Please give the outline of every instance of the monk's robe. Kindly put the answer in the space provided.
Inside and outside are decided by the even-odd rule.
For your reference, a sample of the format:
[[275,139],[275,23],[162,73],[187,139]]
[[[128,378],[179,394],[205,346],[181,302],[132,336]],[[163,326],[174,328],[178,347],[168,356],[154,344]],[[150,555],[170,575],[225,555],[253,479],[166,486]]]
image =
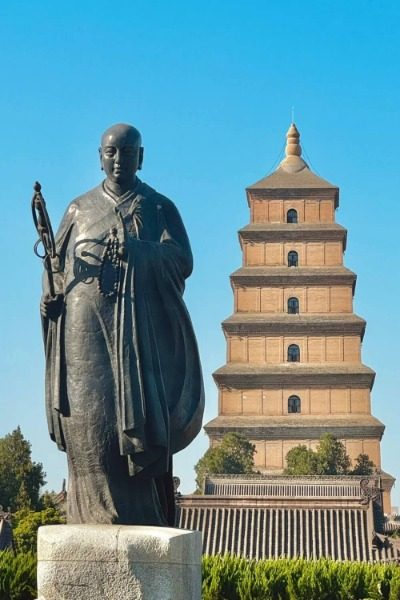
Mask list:
[[189,316],[183,300],[184,282],[192,271],[192,255],[187,235],[178,211],[172,202],[138,180],[135,189],[117,198],[107,187],[106,182],[73,201],[67,210],[56,237],[57,258],[54,262],[56,292],[64,295],[64,307],[58,319],[43,319],[43,326],[46,356],[46,406],[50,437],[67,453],[69,474],[68,493],[68,523],[113,523],[159,525],[173,524],[174,514],[171,456],[186,447],[200,430],[204,403],[203,383],[197,345]]

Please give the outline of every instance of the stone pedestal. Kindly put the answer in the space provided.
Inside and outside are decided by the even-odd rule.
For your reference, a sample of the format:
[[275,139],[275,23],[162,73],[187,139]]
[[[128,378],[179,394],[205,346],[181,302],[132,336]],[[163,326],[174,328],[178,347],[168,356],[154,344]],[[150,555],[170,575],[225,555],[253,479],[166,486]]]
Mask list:
[[51,525],[40,527],[38,535],[38,600],[201,600],[201,533],[171,528],[113,525]]

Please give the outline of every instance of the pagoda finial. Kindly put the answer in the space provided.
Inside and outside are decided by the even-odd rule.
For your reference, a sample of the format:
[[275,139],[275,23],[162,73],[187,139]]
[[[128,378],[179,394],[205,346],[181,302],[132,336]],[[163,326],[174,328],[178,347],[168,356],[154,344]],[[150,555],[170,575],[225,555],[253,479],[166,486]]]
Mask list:
[[299,140],[300,140],[300,135],[296,126],[293,121],[290,126],[286,135],[287,141],[285,153],[287,157],[292,156],[301,156],[302,151]]
[[287,140],[285,152],[286,157],[280,162],[280,168],[286,171],[286,172],[295,173],[299,172],[308,167],[307,163],[301,158],[302,151],[300,143],[300,134],[294,122],[292,121],[286,135]]

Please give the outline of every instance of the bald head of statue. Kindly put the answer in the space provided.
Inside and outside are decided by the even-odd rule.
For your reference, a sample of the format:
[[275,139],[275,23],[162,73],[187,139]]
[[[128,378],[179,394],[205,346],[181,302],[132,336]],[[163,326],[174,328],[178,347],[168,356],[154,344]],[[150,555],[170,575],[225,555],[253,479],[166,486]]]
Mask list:
[[107,129],[102,136],[99,150],[101,165],[107,176],[107,182],[114,191],[120,194],[135,186],[137,170],[141,169],[143,158],[143,148],[141,145],[141,135],[139,131],[131,125],[123,124],[116,124]]

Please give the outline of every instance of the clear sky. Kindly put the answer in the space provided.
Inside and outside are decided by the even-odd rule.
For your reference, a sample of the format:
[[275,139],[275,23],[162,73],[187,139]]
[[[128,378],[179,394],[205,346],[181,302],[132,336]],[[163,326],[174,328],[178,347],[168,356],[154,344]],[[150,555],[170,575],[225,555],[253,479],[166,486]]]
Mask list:
[[[19,426],[32,444],[34,460],[43,461],[50,489],[59,489],[66,474],[65,458],[48,439],[43,400],[43,356],[38,312],[41,265],[31,252],[35,237],[30,211],[33,181],[40,180],[55,228],[70,200],[100,182],[97,148],[102,130],[116,122],[134,123],[143,133],[145,162],[141,177],[176,202],[185,222],[194,250],[195,268],[185,295],[198,337],[206,385],[206,422],[217,414],[217,391],[210,374],[225,362],[225,343],[219,323],[234,310],[228,275],[242,264],[236,231],[250,221],[243,189],[271,171],[281,157],[293,105],[306,159],[316,173],[341,187],[337,220],[349,230],[345,264],[358,274],[354,311],[368,321],[362,360],[378,372],[373,392],[373,413],[387,425],[382,445],[384,469],[400,478],[399,391],[400,284],[397,263],[400,177],[399,160],[400,128],[398,2],[381,0],[292,1],[200,1],[72,0],[2,3],[0,10],[1,67],[0,108],[3,143],[0,159],[1,187],[1,262],[0,361],[1,405],[0,436]],[[193,466],[208,445],[203,432],[190,448],[176,457],[176,473],[183,480],[182,491],[193,490]],[[392,500],[399,505],[399,484]]]

